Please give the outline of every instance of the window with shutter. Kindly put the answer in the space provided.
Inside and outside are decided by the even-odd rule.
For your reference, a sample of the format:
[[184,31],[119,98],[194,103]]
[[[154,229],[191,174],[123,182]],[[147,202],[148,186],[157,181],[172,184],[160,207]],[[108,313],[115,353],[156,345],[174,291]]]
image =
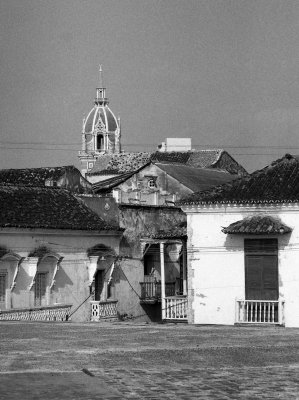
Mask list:
[[244,244],[245,250],[245,292],[247,300],[278,300],[278,248],[276,239],[253,239],[255,240],[246,239]]

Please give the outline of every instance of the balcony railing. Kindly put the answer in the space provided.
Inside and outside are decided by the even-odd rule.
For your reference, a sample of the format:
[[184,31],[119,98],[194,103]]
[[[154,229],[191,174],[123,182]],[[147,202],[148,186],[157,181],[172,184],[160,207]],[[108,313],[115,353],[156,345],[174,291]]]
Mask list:
[[165,319],[168,320],[176,320],[187,321],[188,301],[186,296],[175,296],[173,297],[166,297],[165,300]]
[[118,315],[117,314],[117,300],[109,300],[105,301],[91,301],[91,321],[97,322],[101,320],[104,320],[117,319]]
[[271,324],[284,325],[284,301],[279,300],[275,301],[269,300],[236,300],[236,323],[263,324]]
[[[147,282],[140,282],[141,288],[141,297],[140,295],[141,300],[153,299],[160,300],[161,298],[161,282],[153,281],[149,281]],[[175,289],[176,285],[175,282],[166,282],[165,285],[165,296],[174,296],[175,294]]]
[[5,310],[0,312],[0,321],[10,321],[8,320],[15,321],[67,321],[69,317],[72,305],[64,305],[60,304],[62,305],[57,305],[42,307],[27,308],[21,309],[17,309]]

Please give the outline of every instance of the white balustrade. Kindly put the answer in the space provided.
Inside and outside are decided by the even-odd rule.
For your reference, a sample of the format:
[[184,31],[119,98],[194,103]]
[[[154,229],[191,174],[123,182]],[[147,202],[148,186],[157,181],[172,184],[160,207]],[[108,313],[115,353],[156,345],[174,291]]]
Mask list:
[[52,306],[36,308],[21,309],[17,309],[5,310],[0,312],[0,321],[67,321],[70,314],[71,305],[60,305],[58,306]]
[[91,301],[91,321],[98,321],[108,319],[117,319],[117,300],[108,300],[106,301]]
[[284,325],[284,301],[279,300],[275,301],[269,300],[236,300],[236,323],[263,324],[275,324]]
[[183,296],[173,296],[171,297],[166,297],[165,300],[165,319],[168,320],[187,320],[188,302],[187,297]]

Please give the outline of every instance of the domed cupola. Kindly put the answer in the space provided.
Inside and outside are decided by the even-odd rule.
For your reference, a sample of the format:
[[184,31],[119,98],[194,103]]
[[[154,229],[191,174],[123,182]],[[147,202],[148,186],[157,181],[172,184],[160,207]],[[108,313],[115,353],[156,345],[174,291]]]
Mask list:
[[102,74],[102,68],[101,65],[99,70],[100,76],[100,82],[99,87],[96,88],[96,97],[94,101],[94,106],[83,121],[82,132],[82,150],[78,153],[82,164],[82,174],[87,172],[93,167],[94,161],[101,155],[106,154],[121,153],[120,135],[121,137],[120,119],[117,119],[114,114],[108,106],[109,102],[106,96],[106,89],[103,85]]

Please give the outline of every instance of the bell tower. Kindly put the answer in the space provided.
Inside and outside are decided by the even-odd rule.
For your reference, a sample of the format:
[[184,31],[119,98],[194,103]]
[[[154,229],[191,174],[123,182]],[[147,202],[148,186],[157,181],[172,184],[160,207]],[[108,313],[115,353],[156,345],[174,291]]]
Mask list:
[[103,84],[102,66],[100,64],[99,71],[99,87],[96,88],[96,95],[93,107],[88,114],[83,120],[81,136],[82,142],[82,146],[78,155],[81,165],[81,172],[84,177],[87,172],[91,171],[95,163],[101,156],[109,154],[120,153],[121,151],[121,135],[120,118],[116,118],[114,114],[108,106],[109,102],[106,96],[106,89]]

